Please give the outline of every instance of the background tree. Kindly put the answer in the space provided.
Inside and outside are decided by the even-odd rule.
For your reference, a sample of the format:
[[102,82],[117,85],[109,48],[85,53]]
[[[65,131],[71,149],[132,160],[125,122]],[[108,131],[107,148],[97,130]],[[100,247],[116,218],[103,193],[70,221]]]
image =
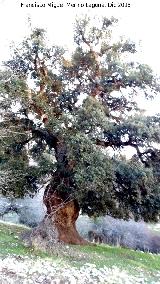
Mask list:
[[[59,239],[65,242],[77,244],[85,243],[76,230],[75,223],[80,210],[91,217],[106,214],[116,217],[141,219],[157,221],[160,213],[160,191],[158,162],[159,164],[160,116],[145,116],[136,103],[137,98],[144,95],[149,99],[159,92],[158,82],[149,66],[130,60],[136,51],[135,44],[121,38],[117,43],[112,36],[117,20],[104,18],[97,20],[93,23],[86,17],[76,21],[74,28],[74,51],[68,60],[64,49],[54,45],[49,48],[45,35],[45,31],[41,29],[36,29],[32,31],[30,36],[23,41],[20,47],[15,47],[11,60],[5,62],[6,69],[0,73],[1,109],[1,177],[0,184],[3,195],[25,196],[27,194],[34,195],[43,183],[46,187],[44,194],[44,202],[47,208],[47,215],[56,225],[59,235]],[[121,150],[129,146],[135,148],[136,153],[129,161],[121,154]]]

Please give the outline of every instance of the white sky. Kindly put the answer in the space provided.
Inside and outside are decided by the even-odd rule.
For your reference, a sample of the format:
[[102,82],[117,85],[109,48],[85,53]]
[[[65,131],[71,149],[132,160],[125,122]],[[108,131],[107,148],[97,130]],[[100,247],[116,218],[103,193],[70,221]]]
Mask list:
[[[88,0],[74,0],[69,1],[65,0],[56,0],[52,3],[56,4],[63,3],[64,7],[62,8],[52,8],[48,7],[38,8],[21,8],[20,3],[27,4],[47,4],[53,1],[14,0],[0,0],[0,61],[8,58],[9,54],[9,44],[13,41],[20,42],[27,33],[28,31],[28,25],[27,20],[30,16],[33,26],[38,26],[47,29],[49,37],[53,42],[69,46],[72,41],[72,24],[74,21],[75,15],[86,13],[92,15],[104,15],[109,17],[113,16],[118,18],[120,21],[118,28],[120,35],[125,35],[138,43],[141,41],[141,45],[139,50],[138,56],[140,60],[150,65],[157,74],[160,75],[159,59],[160,47],[159,33],[160,21],[159,13],[160,9],[160,0],[134,0],[122,1],[120,2],[130,3],[132,7],[128,8],[80,8],[68,7],[66,3],[75,3],[76,5],[83,3],[105,3],[103,4],[112,3],[112,1]],[[154,104],[149,103],[144,106],[142,101],[143,108],[147,107],[149,112],[159,112],[160,98],[158,96]],[[113,1],[116,5],[121,1]]]

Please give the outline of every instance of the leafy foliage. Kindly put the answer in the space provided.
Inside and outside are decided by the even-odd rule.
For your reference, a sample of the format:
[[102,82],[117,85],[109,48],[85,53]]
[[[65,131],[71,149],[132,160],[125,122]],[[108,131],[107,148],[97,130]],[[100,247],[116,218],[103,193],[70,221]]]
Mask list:
[[[136,100],[143,94],[148,98],[153,97],[159,90],[158,81],[149,66],[128,60],[130,53],[132,57],[136,51],[135,44],[122,38],[116,43],[112,36],[117,20],[113,18],[109,19],[103,18],[93,23],[86,17],[75,22],[74,33],[75,49],[68,59],[63,48],[54,45],[49,47],[45,35],[45,31],[41,29],[32,30],[30,36],[23,41],[20,47],[15,47],[12,59],[4,63],[6,69],[0,72],[1,112],[1,148],[0,152],[1,174],[0,184],[2,193],[7,195],[22,196],[26,194],[34,194],[38,189],[39,184],[45,184],[49,181],[55,191],[68,199],[76,199],[83,213],[90,215],[110,214],[117,217],[129,218],[130,217],[157,220],[160,212],[159,162],[160,158],[158,149],[160,140],[160,119],[159,115],[147,117],[139,110]],[[132,147],[136,153],[131,160],[126,160],[121,151],[128,146]]]

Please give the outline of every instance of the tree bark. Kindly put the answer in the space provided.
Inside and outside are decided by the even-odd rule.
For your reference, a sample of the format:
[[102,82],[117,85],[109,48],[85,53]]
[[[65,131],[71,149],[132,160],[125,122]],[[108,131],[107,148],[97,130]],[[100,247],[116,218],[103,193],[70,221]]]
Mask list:
[[89,244],[89,242],[82,238],[79,234],[76,228],[76,221],[79,215],[79,208],[78,203],[74,200],[66,201],[61,198],[57,193],[55,190],[53,193],[53,189],[48,186],[44,194],[44,203],[47,209],[47,218],[51,218],[58,232],[58,240],[65,243],[69,244],[84,245]]
[[56,228],[58,233],[58,237],[59,241],[70,244],[76,244],[80,245],[89,244],[89,243],[81,237],[76,229],[76,221],[79,215],[80,208],[76,200],[71,198],[71,195],[75,189],[74,187],[73,172],[73,165],[72,161],[69,161],[67,157],[67,147],[63,140],[57,140],[55,150],[55,155],[57,162],[57,170],[53,173],[51,182],[46,188],[43,200],[45,205],[47,209],[47,218],[51,218],[52,222]]

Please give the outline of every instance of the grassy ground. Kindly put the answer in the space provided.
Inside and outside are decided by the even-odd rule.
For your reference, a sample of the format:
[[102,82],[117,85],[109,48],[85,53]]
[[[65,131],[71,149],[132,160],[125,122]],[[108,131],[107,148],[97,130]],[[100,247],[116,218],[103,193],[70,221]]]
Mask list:
[[[112,247],[105,245],[99,245],[95,246],[70,246],[73,248],[74,247],[75,254],[71,256],[65,256],[63,260],[66,263],[68,263],[72,266],[81,267],[85,262],[95,264],[98,268],[106,266],[107,267],[111,267],[115,266],[119,268],[127,271],[133,275],[139,275],[139,278],[143,274],[148,283],[160,283],[157,275],[160,270],[160,255],[153,254],[140,252],[122,248]],[[28,227],[18,226],[0,222],[0,257],[4,258],[6,256],[15,254],[14,255],[24,256],[26,255],[34,257],[49,258],[55,261],[59,260],[56,258],[62,258],[61,256],[57,256],[46,254],[47,253],[36,252],[31,249],[25,247],[19,238],[19,236],[24,230],[28,230]]]

